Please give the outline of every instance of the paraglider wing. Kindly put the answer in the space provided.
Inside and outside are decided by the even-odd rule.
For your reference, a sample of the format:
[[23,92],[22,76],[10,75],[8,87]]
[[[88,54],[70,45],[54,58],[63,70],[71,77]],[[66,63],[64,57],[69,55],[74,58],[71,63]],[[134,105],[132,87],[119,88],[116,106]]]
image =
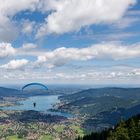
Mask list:
[[27,87],[34,85],[40,86],[46,89],[47,90],[48,90],[47,86],[43,85],[45,84],[37,83],[28,83],[30,84],[26,84],[26,85],[22,87],[22,91],[23,90]]

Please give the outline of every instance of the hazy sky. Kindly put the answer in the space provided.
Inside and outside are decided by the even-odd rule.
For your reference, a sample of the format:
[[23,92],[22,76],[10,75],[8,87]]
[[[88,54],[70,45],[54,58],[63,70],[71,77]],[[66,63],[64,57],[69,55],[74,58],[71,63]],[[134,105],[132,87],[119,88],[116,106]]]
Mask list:
[[35,82],[53,83],[86,84],[140,84],[140,0],[62,0],[5,0],[0,2],[0,83],[12,83]]

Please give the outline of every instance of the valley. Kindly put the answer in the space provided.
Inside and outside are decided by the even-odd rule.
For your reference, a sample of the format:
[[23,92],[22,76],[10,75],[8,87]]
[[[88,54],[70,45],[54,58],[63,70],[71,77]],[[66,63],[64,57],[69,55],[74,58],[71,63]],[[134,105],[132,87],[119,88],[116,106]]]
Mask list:
[[[10,140],[69,140],[73,140],[79,136],[83,137],[82,136],[91,132],[97,132],[113,126],[117,124],[122,118],[127,119],[134,115],[139,114],[140,106],[140,88],[101,88],[95,89],[89,89],[71,92],[72,90],[68,92],[63,92],[59,89],[54,95],[56,89],[52,92],[53,94],[45,94],[44,90],[42,94],[34,91],[27,94],[16,91],[11,89],[12,96],[5,94],[0,89],[0,109],[0,139],[3,140],[7,139]],[[34,108],[32,104],[34,101],[38,105]],[[6,89],[7,92],[10,89]]]

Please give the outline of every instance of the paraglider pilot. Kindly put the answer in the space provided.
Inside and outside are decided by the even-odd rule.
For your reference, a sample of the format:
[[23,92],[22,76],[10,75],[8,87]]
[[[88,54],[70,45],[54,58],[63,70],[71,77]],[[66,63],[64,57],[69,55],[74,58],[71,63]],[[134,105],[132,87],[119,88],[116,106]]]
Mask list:
[[34,101],[33,105],[35,109],[36,106],[36,103]]

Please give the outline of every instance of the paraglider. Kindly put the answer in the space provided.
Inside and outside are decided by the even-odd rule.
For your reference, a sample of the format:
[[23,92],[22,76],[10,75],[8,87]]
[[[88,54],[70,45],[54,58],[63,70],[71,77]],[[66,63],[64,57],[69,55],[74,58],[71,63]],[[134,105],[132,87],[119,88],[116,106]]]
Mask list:
[[[34,85],[43,87],[45,90],[48,90],[47,86],[43,85],[45,84],[37,83],[28,83],[30,84],[26,84],[26,85],[22,87],[22,91],[26,88],[30,86],[34,86]],[[36,102],[33,102],[33,106],[35,109],[36,105]]]

